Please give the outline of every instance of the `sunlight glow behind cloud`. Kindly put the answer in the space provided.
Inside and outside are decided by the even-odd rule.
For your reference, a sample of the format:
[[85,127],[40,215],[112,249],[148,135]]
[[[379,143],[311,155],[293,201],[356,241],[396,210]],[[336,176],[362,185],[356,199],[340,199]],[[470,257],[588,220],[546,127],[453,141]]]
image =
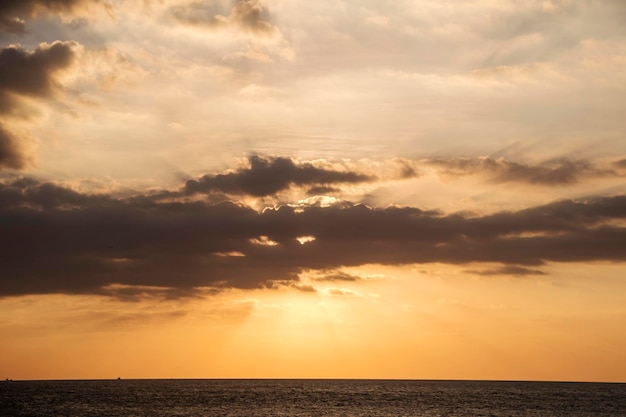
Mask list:
[[626,3],[619,1],[502,0],[305,1],[301,0],[12,0],[0,2],[0,329],[0,357],[12,358],[0,370],[15,378],[106,378],[118,375],[145,377],[318,377],[626,380],[624,364],[626,208],[626,71]]

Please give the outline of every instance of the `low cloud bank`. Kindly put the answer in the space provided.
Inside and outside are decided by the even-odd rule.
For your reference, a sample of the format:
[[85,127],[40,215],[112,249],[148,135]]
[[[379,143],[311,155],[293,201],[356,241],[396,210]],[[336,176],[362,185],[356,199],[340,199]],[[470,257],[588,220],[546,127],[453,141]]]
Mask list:
[[[80,193],[54,184],[21,179],[0,184],[0,243],[3,271],[0,281],[0,296],[46,293],[74,293],[111,294],[111,285],[169,288],[172,293],[187,294],[210,288],[256,288],[268,286],[275,280],[297,281],[302,270],[322,270],[376,263],[390,265],[438,262],[457,264],[476,263],[499,263],[504,266],[496,271],[479,272],[518,275],[539,274],[533,267],[549,262],[626,261],[626,229],[623,225],[626,214],[626,196],[603,197],[577,201],[565,200],[522,210],[478,216],[447,214],[410,207],[375,209],[359,204],[293,207],[283,206],[260,212],[232,202],[214,204],[198,201],[162,201],[147,195],[119,198],[112,195]],[[330,280],[346,280],[352,277],[334,275]],[[301,236],[316,238],[301,245]],[[272,241],[272,245],[257,244]]]

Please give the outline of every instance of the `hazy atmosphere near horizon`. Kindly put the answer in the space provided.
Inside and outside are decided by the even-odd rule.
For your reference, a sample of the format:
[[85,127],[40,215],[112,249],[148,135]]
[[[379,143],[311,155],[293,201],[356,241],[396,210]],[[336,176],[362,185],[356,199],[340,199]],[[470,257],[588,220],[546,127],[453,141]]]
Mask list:
[[0,379],[183,378],[365,378],[626,381],[626,1],[613,0],[5,0],[0,7]]

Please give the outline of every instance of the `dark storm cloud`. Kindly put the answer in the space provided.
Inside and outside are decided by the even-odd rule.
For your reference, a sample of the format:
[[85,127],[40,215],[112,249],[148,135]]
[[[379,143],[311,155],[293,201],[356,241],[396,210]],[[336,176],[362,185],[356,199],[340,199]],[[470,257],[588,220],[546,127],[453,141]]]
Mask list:
[[212,29],[217,29],[224,28],[230,25],[245,32],[262,35],[269,35],[276,32],[277,28],[271,23],[269,14],[257,0],[237,0],[229,11],[222,10],[219,4],[209,1],[200,1],[170,8],[169,13],[177,20],[183,23],[202,26]]
[[[0,115],[10,115],[20,109],[19,100],[20,96],[39,98],[46,98],[52,96],[57,86],[54,80],[54,73],[70,66],[74,57],[73,42],[55,42],[51,44],[42,44],[36,50],[29,52],[18,46],[11,46],[0,50]],[[15,134],[5,125],[0,124],[0,169],[5,168],[21,169],[27,166],[30,158],[25,150],[24,141],[20,136]]]
[[196,180],[187,181],[183,190],[183,194],[188,194],[220,192],[231,194],[244,194],[258,197],[272,195],[287,189],[291,186],[326,186],[330,184],[347,183],[360,183],[374,180],[374,178],[364,174],[319,168],[309,163],[297,163],[290,159],[281,157],[273,158],[266,158],[252,155],[249,159],[249,167],[230,173],[214,175],[206,175]]
[[[170,296],[193,293],[194,289],[271,287],[274,281],[298,283],[298,274],[308,270],[327,271],[342,267],[375,263],[391,265],[437,262],[459,264],[489,262],[505,265],[499,272],[519,274],[545,262],[626,261],[626,229],[621,225],[626,217],[626,196],[605,197],[581,201],[562,201],[514,212],[501,212],[485,216],[449,215],[407,207],[374,209],[361,205],[293,207],[285,206],[260,212],[232,203],[210,204],[202,202],[157,202],[146,196],[122,199],[107,195],[82,194],[56,185],[20,179],[0,186],[0,252],[2,267],[0,294],[5,296],[38,293],[96,293],[121,297],[141,293],[145,288],[160,287]],[[314,236],[315,240],[303,245],[296,239],[302,236]],[[123,286],[139,286],[136,292]],[[275,241],[273,246],[261,243]]]
[[436,159],[427,160],[426,163],[440,168],[445,175],[463,175],[480,174],[488,176],[495,182],[517,182],[547,186],[572,184],[591,177],[617,175],[613,170],[597,167],[587,161],[575,161],[563,158],[549,161],[534,165],[499,159],[486,158]]

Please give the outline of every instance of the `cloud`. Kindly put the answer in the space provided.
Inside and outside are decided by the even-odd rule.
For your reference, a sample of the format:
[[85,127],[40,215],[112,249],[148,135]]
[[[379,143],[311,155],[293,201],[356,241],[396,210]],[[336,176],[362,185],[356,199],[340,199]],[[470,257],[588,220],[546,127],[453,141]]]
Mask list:
[[222,14],[220,5],[215,2],[199,1],[180,6],[175,6],[169,9],[169,13],[177,20],[183,23],[202,26],[212,29],[223,29],[231,27],[247,33],[258,35],[271,35],[278,32],[278,29],[271,23],[269,14],[259,1],[255,0],[238,0],[234,4],[226,16]]
[[478,270],[469,270],[465,272],[471,273],[477,275],[485,276],[504,275],[509,275],[517,277],[527,276],[532,275],[546,275],[546,273],[540,270],[527,268],[519,266],[513,265],[508,265],[498,268],[494,269]]
[[0,14],[0,32],[13,33],[25,33],[25,21],[17,17],[7,17]]
[[345,281],[349,282],[360,281],[363,279],[359,276],[347,273],[343,271],[331,270],[322,270],[320,271],[309,271],[308,275],[310,279],[315,281],[326,282],[332,282]]
[[48,11],[60,13],[69,13],[73,11],[80,5],[88,4],[90,2],[83,0],[3,0],[0,4],[0,32],[15,33],[24,33],[26,23],[21,17],[30,17],[42,11]]
[[239,0],[232,9],[231,14],[231,20],[237,24],[241,28],[250,32],[268,34],[274,32],[275,28],[269,21],[269,16],[258,0]]
[[161,300],[187,298],[196,297],[200,295],[207,295],[216,292],[210,290],[202,291],[202,290],[187,288],[163,287],[132,285],[126,285],[112,284],[100,288],[98,294],[116,299],[121,301],[130,302],[138,302],[147,299],[157,299]]
[[[24,117],[20,112],[20,97],[43,98],[50,98],[59,87],[54,78],[56,72],[71,66],[75,56],[74,48],[77,45],[73,42],[61,42],[57,41],[50,44],[42,43],[33,51],[28,51],[18,46],[11,46],[0,50],[0,115],[10,116],[16,113]],[[27,152],[27,146],[23,137],[12,132],[9,125],[0,123],[0,169],[5,168],[22,169],[26,167],[31,159]]]
[[535,165],[511,161],[503,158],[495,159],[488,157],[481,158],[431,159],[424,162],[440,169],[442,174],[454,176],[471,175],[475,174],[489,176],[491,181],[500,183],[517,182],[548,186],[573,184],[590,177],[609,176],[617,174],[613,169],[597,167],[590,162],[581,160],[576,161],[563,158],[545,161]]
[[18,46],[10,46],[0,51],[0,111],[4,113],[9,112],[14,105],[13,95],[19,95],[35,97],[47,97],[52,95],[55,87],[54,76],[55,72],[70,66],[75,55],[73,48],[76,44],[72,42],[57,42],[50,44],[43,43],[35,50],[30,52]]
[[[114,295],[110,288],[118,288],[119,297],[140,293],[146,288],[160,287],[169,297],[212,288],[249,288],[270,287],[277,281],[298,283],[302,271],[324,271],[368,264],[396,265],[438,262],[455,264],[501,263],[500,273],[525,274],[534,266],[549,262],[626,261],[626,229],[621,225],[626,217],[626,196],[604,197],[578,201],[566,200],[512,212],[500,212],[483,216],[438,213],[409,207],[376,209],[358,204],[336,206],[280,207],[259,212],[235,203],[210,204],[203,202],[159,202],[146,195],[122,198],[107,194],[80,193],[58,185],[20,178],[0,185],[0,242],[3,270],[0,280],[0,296],[40,293],[84,293]],[[260,236],[265,236],[276,245],[254,244]],[[314,240],[302,246],[297,239],[302,236],[315,236]],[[328,280],[351,280],[349,276],[333,274]],[[244,256],[213,256],[225,253],[237,253]]]
[[180,22],[193,25],[201,25],[212,29],[216,29],[228,26],[228,18],[221,14],[221,9],[216,2],[199,1],[183,5],[173,6],[168,11],[170,15]]
[[356,292],[352,290],[340,288],[330,288],[325,291],[327,294],[337,296],[358,296],[360,295]]
[[251,156],[248,161],[249,167],[240,169],[234,172],[215,175],[206,175],[198,179],[187,181],[182,193],[189,195],[193,194],[218,192],[230,194],[248,195],[258,197],[272,195],[288,189],[291,185],[300,186],[306,186],[327,187],[332,184],[347,183],[361,183],[375,180],[372,176],[355,172],[335,170],[317,167],[310,163],[296,163],[291,159],[282,157],[266,158],[259,156]]
[[38,8],[54,10],[70,10],[78,4],[85,0],[4,0],[0,5],[0,14],[17,13],[23,13],[28,14],[32,13]]
[[4,127],[2,123],[0,123],[0,170],[4,168],[17,169],[22,169],[29,165],[29,159],[26,153],[23,149],[23,144],[19,137]]
[[291,285],[291,287],[292,287],[299,291],[304,292],[313,293],[317,293],[318,291],[316,288],[311,285],[307,284],[296,284],[298,283]]
[[307,194],[310,195],[330,194],[339,192],[340,191],[338,188],[327,186],[314,186],[307,190]]

